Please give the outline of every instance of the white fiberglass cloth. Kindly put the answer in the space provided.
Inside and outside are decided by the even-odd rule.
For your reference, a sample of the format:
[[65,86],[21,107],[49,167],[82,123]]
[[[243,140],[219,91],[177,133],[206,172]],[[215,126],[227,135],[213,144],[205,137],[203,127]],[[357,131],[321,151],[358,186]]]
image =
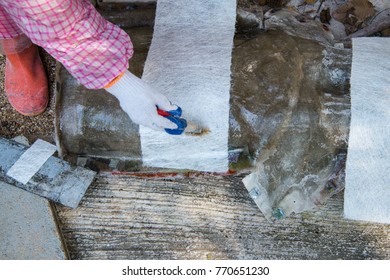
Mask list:
[[386,223],[390,223],[390,55],[390,38],[360,38],[353,40],[353,52],[351,76],[351,122],[346,170],[346,180],[344,208],[345,217],[350,219]]
[[11,177],[23,184],[27,184],[30,179],[35,175],[46,161],[54,154],[56,150],[56,146],[42,140],[38,139],[32,146],[27,149],[15,163],[7,172],[7,176]]
[[152,130],[144,127],[140,128],[143,165],[155,167],[185,169],[215,172],[224,172],[228,170],[228,143],[231,60],[234,34],[235,30],[236,0],[215,1],[203,0],[194,1],[158,0],[153,38],[146,62],[142,79],[164,94],[175,104],[179,105],[183,111],[183,117],[189,121],[208,128],[211,132],[202,136],[190,136],[186,135],[174,136]]

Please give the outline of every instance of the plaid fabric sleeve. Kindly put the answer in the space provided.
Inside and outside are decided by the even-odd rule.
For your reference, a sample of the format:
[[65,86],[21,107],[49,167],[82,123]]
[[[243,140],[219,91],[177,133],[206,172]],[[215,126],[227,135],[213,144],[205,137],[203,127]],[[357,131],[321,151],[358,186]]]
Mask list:
[[6,11],[2,8],[1,3],[0,4],[0,39],[8,39],[16,37],[22,34],[24,33],[21,31],[13,20]]
[[2,0],[0,5],[20,30],[30,38],[32,42],[44,48],[47,52],[64,65],[71,74],[82,84],[86,87],[92,89],[102,88],[117,76],[128,68],[128,61],[133,53],[133,47],[130,38],[122,29],[107,21],[99,14],[88,0]]
[[21,31],[13,20],[6,11],[2,7],[0,3],[0,54],[12,54],[20,52],[27,48],[32,44],[28,37]]

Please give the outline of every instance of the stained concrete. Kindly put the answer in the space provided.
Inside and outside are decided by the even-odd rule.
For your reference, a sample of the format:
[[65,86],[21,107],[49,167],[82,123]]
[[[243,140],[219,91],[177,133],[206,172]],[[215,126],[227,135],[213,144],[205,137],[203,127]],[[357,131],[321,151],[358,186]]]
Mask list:
[[319,260],[332,259],[379,259],[388,260],[390,256],[390,225],[356,222],[352,222],[343,218],[343,193],[333,196],[324,207],[317,211],[298,214],[270,224],[260,212],[241,182],[242,176],[218,176],[207,174],[192,177],[142,178],[129,174],[115,175],[108,173],[101,173],[96,182],[88,191],[85,198],[77,209],[57,207],[61,228],[67,241],[71,259],[96,260],[208,260],[212,259],[255,260],[269,259],[274,260],[296,259],[301,260],[310,259]]

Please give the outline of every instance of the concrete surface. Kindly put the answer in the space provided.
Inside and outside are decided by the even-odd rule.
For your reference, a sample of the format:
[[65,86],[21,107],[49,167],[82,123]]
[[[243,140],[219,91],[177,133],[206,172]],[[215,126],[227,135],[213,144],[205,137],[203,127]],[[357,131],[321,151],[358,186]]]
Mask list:
[[0,181],[0,259],[5,260],[62,260],[67,259],[67,255],[57,223],[50,204],[46,199],[37,196],[8,184]]
[[189,177],[146,178],[128,174],[116,175],[102,173],[88,190],[79,207],[75,209],[56,206],[61,228],[68,246],[71,259],[96,260],[146,260],[168,259],[191,260],[224,259],[271,259],[275,260],[292,259],[390,259],[390,225],[349,221],[343,218],[343,197],[342,192],[333,197],[318,211],[295,215],[275,223],[269,223],[260,212],[241,182],[242,176],[218,176],[205,174]]

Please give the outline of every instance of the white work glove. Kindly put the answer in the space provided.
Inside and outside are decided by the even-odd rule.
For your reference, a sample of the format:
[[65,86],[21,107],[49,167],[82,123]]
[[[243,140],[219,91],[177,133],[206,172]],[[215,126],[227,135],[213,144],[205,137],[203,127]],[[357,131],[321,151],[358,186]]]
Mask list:
[[[127,70],[120,79],[111,86],[104,88],[119,100],[121,108],[127,113],[133,122],[157,130],[164,130],[170,134],[181,134],[187,125],[185,119],[180,119],[181,111],[180,107],[171,104],[171,102],[162,94],[157,91]],[[169,116],[162,116],[158,114],[157,109],[167,112]]]

